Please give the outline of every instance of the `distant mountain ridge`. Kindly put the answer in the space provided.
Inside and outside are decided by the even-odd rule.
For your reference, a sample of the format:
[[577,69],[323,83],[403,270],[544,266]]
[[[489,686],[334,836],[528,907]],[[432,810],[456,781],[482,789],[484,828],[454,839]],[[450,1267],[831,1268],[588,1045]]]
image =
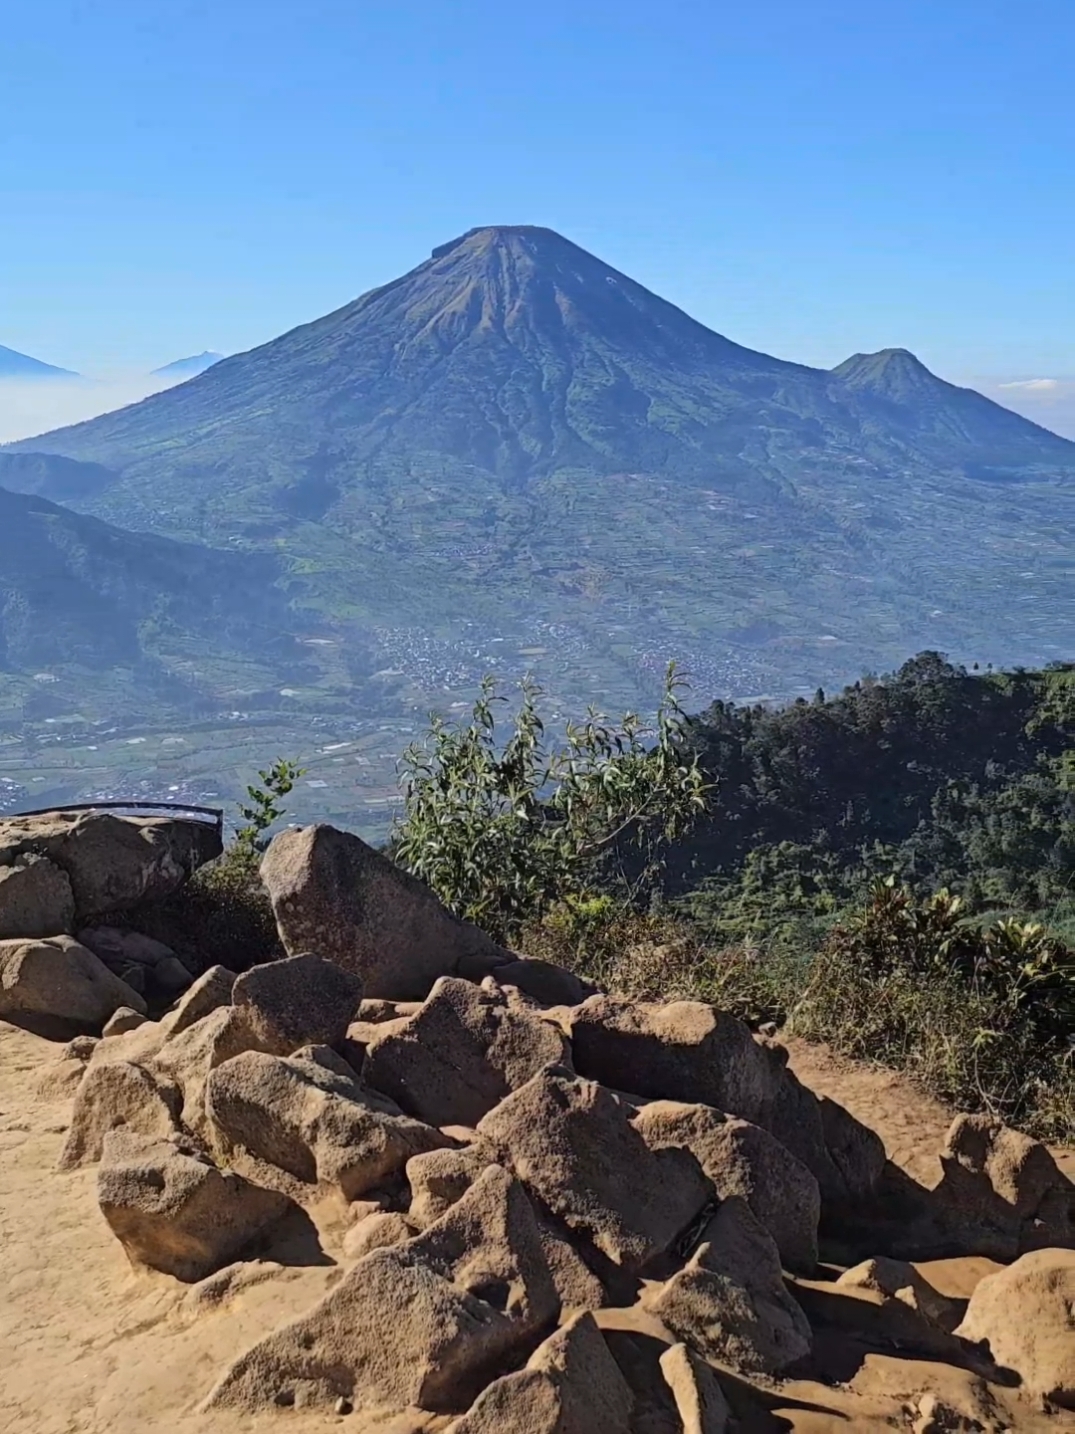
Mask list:
[[200,354],[177,360],[151,371],[152,376],[184,379],[197,376],[212,367],[225,356],[211,351],[205,351]]
[[527,225],[469,230],[403,276],[259,348],[224,359],[197,378],[115,413],[12,446],[98,465],[116,476],[76,504],[122,526],[288,553],[292,590],[330,618],[438,632],[464,625],[519,638],[557,689],[576,699],[596,690],[619,698],[647,690],[664,656],[684,656],[710,692],[780,690],[899,661],[930,646],[1000,661],[1040,662],[1062,653],[1075,627],[1075,445],[974,393],[943,382],[903,349],[857,356],[826,372],[742,348],[552,231]]
[[0,379],[19,378],[33,379],[68,378],[79,377],[76,373],[49,364],[6,347],[0,345]]

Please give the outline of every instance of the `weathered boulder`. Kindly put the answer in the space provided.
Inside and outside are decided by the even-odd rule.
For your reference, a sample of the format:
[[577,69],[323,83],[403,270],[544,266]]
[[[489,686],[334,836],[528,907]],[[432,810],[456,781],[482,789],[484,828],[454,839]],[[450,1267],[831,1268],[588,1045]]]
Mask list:
[[178,1087],[160,1079],[147,1069],[124,1061],[91,1067],[78,1087],[73,1106],[71,1122],[59,1161],[61,1171],[100,1160],[105,1137],[113,1128],[122,1127],[146,1137],[164,1137],[181,1133],[180,1120],[182,1098]]
[[12,817],[0,822],[0,866],[10,866],[27,852],[43,855],[69,875],[77,917],[81,921],[169,895],[200,866],[219,855],[223,846],[216,826],[203,821],[168,817],[121,817],[108,812],[54,813],[37,817]]
[[457,978],[439,978],[420,1010],[403,1027],[386,1027],[368,1042],[363,1077],[410,1113],[434,1126],[474,1126],[513,1089],[519,1088],[546,1066],[566,1063],[569,1046],[560,1031],[527,1010],[513,1008],[499,991],[489,991]]
[[408,875],[356,836],[323,824],[283,831],[274,838],[262,862],[261,875],[270,896],[282,942],[290,955],[313,950],[362,978],[366,996],[405,1000],[425,998],[437,977],[459,973],[475,979],[512,958],[474,926],[456,919],[424,884]]
[[746,1373],[778,1374],[810,1352],[812,1334],[805,1314],[783,1285],[778,1248],[742,1198],[733,1196],[723,1202],[704,1232],[702,1242],[686,1266],[664,1284],[644,1292],[642,1305],[700,1354]]
[[682,1146],[694,1155],[721,1198],[738,1195],[744,1198],[761,1224],[774,1239],[784,1264],[792,1270],[809,1271],[817,1264],[820,1194],[817,1181],[809,1170],[767,1131],[741,1119],[725,1116],[707,1106],[661,1101],[643,1105],[632,1122],[651,1150]]
[[682,1434],[725,1434],[731,1417],[727,1401],[712,1369],[687,1345],[681,1343],[672,1346],[660,1356],[660,1367],[675,1403],[682,1427]]
[[49,937],[74,931],[75,908],[70,879],[63,870],[42,856],[28,852],[17,857],[12,865],[0,865],[0,940],[34,937]]
[[74,1094],[86,1072],[90,1061],[99,1042],[96,1037],[84,1035],[75,1038],[62,1047],[57,1060],[46,1064],[37,1082],[38,1095],[44,1102],[64,1099]]
[[174,951],[163,943],[141,933],[111,926],[87,926],[78,931],[78,940],[115,971],[132,964],[153,968],[175,955]]
[[961,1302],[944,1296],[929,1283],[912,1264],[887,1257],[876,1257],[863,1262],[842,1273],[835,1283],[837,1288],[870,1290],[888,1299],[898,1300],[919,1315],[929,1324],[950,1334],[959,1322]]
[[713,1190],[695,1158],[686,1149],[651,1150],[629,1121],[634,1109],[597,1083],[555,1068],[542,1072],[503,1101],[478,1124],[478,1136],[497,1151],[498,1157],[572,1230],[582,1230],[607,1257],[627,1269],[638,1269],[674,1244],[711,1198]]
[[144,1014],[147,1008],[141,997],[112,973],[95,955],[70,937],[60,936],[53,939],[0,942],[0,1017],[42,1017],[75,1026],[99,1030],[115,1011],[126,1006]]
[[164,1018],[162,1023],[170,1036],[176,1036],[215,1010],[230,1004],[237,975],[221,965],[213,965],[192,983]]
[[977,1342],[986,1342],[995,1364],[1018,1372],[1028,1393],[1059,1409],[1075,1410],[1075,1250],[1039,1249],[1023,1255],[1012,1265],[980,1280],[972,1294],[961,1325],[955,1330],[958,1337]]
[[880,1136],[853,1116],[839,1103],[823,1095],[818,1101],[823,1137],[830,1157],[843,1181],[848,1197],[853,1201],[866,1199],[874,1192],[884,1172],[888,1155]]
[[[187,1129],[207,1142],[211,1139],[212,1128],[206,1108],[206,1087],[211,1071],[226,1061],[251,1049],[253,1043],[247,1026],[233,1007],[224,1005],[176,1034],[144,1027],[114,1041],[130,1043],[128,1059],[149,1059],[153,1069],[178,1086],[183,1094],[182,1121]],[[143,1057],[140,1050],[144,1041],[150,1054]]]
[[447,1144],[445,1137],[430,1127],[404,1115],[390,1101],[362,1086],[339,1056],[330,1066],[331,1052],[301,1052],[287,1058],[249,1050],[215,1066],[207,1074],[205,1104],[216,1142],[229,1152],[239,1149],[313,1187],[337,1187],[347,1201],[356,1199],[403,1169],[410,1157]]
[[555,1318],[557,1303],[524,1192],[503,1170],[491,1168],[447,1215],[419,1237],[402,1245],[374,1250],[356,1263],[320,1304],[302,1318],[267,1337],[231,1366],[207,1400],[210,1407],[228,1406],[254,1410],[275,1405],[324,1405],[345,1397],[359,1409],[402,1410],[414,1407],[441,1413],[465,1409],[499,1362],[524,1345],[537,1329]]
[[502,1377],[488,1386],[467,1413],[449,1426],[446,1434],[553,1434],[630,1434],[633,1395],[610,1352],[598,1326],[590,1313],[579,1313],[538,1347],[523,1370]]
[[281,1194],[257,1187],[235,1173],[219,1171],[198,1143],[183,1135],[157,1140],[120,1127],[105,1135],[97,1185],[98,1199],[103,1215],[133,1263],[145,1265],[193,1283],[225,1265],[270,1228],[291,1206]]
[[106,1038],[125,1034],[147,1023],[147,1017],[129,1007],[121,1007],[113,1013],[102,1029],[102,1037]]
[[392,1247],[412,1239],[418,1232],[403,1215],[395,1211],[375,1211],[359,1221],[349,1229],[343,1240],[343,1254],[348,1259],[354,1261],[362,1258],[376,1249]]
[[943,1178],[935,1193],[958,1227],[974,1227],[983,1252],[1003,1259],[1031,1249],[1051,1246],[1075,1247],[1075,1186],[1063,1175],[1046,1146],[986,1115],[961,1115],[952,1123],[941,1158]]
[[755,1041],[747,1027],[737,1019],[701,1002],[637,1003],[603,994],[589,998],[572,1013],[571,1030],[574,1064],[579,1073],[612,1088],[646,1097],[706,1105],[763,1125],[784,1076],[783,1066],[767,1047]]
[[464,1195],[485,1168],[496,1163],[495,1151],[479,1142],[464,1147],[433,1150],[413,1157],[406,1164],[406,1175],[411,1191],[411,1200],[408,1218],[418,1229],[424,1229],[440,1218]]
[[511,961],[496,968],[492,975],[498,985],[515,987],[525,996],[545,1007],[561,1006],[575,1007],[595,993],[595,988],[572,972],[543,960],[527,958]]
[[336,1045],[344,1040],[362,997],[362,983],[360,977],[317,955],[303,954],[253,967],[234,980],[231,1000],[247,1022],[258,1048],[285,1056],[306,1045]]
[[[817,1097],[784,1065],[773,1099],[763,1119],[759,1121],[811,1171],[818,1183],[823,1206],[845,1207],[849,1199],[848,1187],[828,1148],[820,1103]],[[771,1055],[786,1062],[786,1050],[782,1047],[770,1045],[766,1047]]]

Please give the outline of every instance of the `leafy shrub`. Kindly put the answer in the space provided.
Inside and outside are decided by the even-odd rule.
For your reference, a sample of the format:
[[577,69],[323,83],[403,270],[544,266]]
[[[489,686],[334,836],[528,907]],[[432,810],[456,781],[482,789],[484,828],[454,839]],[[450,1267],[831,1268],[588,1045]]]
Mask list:
[[502,940],[511,940],[524,924],[534,922],[564,898],[588,891],[600,881],[638,892],[651,869],[656,840],[670,841],[704,807],[706,788],[696,758],[683,753],[681,738],[685,721],[678,697],[682,684],[670,666],[654,727],[647,730],[633,713],[614,726],[592,708],[584,722],[568,724],[564,743],[550,747],[537,706],[541,690],[529,681],[521,686],[521,701],[505,741],[500,741],[493,708],[506,701],[487,677],[467,724],[453,725],[434,715],[427,743],[410,747],[403,758],[404,812],[389,845],[395,861],[429,884],[450,908]]

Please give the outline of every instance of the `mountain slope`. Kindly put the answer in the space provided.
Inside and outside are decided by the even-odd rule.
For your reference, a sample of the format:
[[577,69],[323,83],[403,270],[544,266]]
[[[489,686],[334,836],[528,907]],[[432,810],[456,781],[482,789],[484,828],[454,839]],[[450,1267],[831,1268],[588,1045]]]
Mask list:
[[48,364],[0,345],[0,379],[75,378],[78,374]]
[[81,462],[53,454],[33,452],[0,452],[0,488],[13,492],[47,497],[54,501],[76,503],[88,500],[117,480],[119,474],[98,464]]
[[214,668],[287,661],[294,644],[279,634],[287,613],[284,597],[275,590],[276,566],[271,559],[220,552],[149,535],[124,532],[41,499],[0,489],[0,681],[43,670],[54,678],[75,672],[88,699],[106,678],[108,668],[129,669],[144,685],[147,708],[162,701],[182,705],[214,692]]
[[205,351],[200,354],[174,361],[151,371],[153,377],[164,377],[185,380],[204,372],[222,359],[223,355],[210,351]]
[[297,592],[328,616],[473,646],[498,635],[517,647],[567,701],[637,699],[668,656],[685,658],[703,692],[755,693],[835,680],[933,646],[985,660],[1039,662],[1064,655],[1075,625],[1075,445],[931,373],[903,351],[855,358],[828,373],[737,346],[550,230],[513,227],[477,229],[442,247],[413,271],[330,314],[127,409],[14,446],[101,465],[118,476],[76,504],[123,526],[288,552]]

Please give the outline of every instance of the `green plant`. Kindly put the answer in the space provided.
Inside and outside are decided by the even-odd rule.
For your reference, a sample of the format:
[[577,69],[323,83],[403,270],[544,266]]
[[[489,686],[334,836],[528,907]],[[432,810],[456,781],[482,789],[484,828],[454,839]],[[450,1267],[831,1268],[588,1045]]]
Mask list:
[[264,849],[267,842],[267,833],[273,824],[284,815],[285,809],[280,803],[293,789],[306,770],[285,759],[277,759],[270,768],[257,773],[262,786],[247,785],[248,804],[240,804],[239,813],[245,824],[236,831],[234,845],[238,854],[252,859]]
[[434,714],[426,743],[410,746],[403,758],[404,813],[392,837],[392,854],[399,863],[429,884],[452,910],[506,940],[526,922],[537,920],[558,901],[590,891],[599,880],[638,892],[654,868],[656,841],[671,841],[705,806],[707,787],[695,756],[683,750],[684,718],[679,696],[683,684],[670,665],[654,726],[648,729],[631,713],[614,726],[592,708],[583,723],[568,723],[563,744],[549,747],[537,705],[542,690],[527,680],[506,741],[499,743],[493,707],[506,701],[486,677],[468,723],[453,726]]

